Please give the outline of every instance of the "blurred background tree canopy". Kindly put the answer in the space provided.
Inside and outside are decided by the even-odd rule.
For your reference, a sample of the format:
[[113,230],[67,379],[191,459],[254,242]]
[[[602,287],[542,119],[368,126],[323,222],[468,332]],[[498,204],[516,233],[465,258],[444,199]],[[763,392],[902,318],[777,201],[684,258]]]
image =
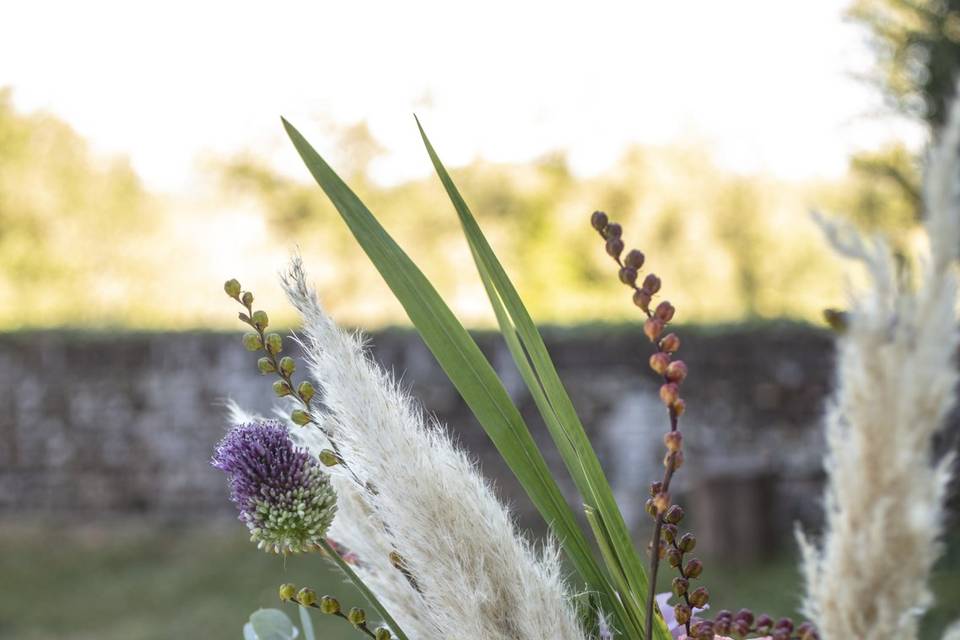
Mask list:
[[[299,245],[330,308],[343,321],[371,326],[405,322],[403,313],[365,260],[322,192],[303,175],[283,173],[260,149],[215,158],[198,172],[199,192],[150,194],[125,159],[101,156],[64,122],[47,113],[18,113],[7,89],[0,96],[0,328],[113,325],[140,328],[222,327],[231,324],[214,292],[226,275],[235,275],[263,294],[264,302],[283,310],[272,276],[292,249]],[[920,208],[919,153],[901,142],[867,150],[851,158],[847,176],[826,180],[791,180],[724,169],[704,143],[676,143],[630,147],[611,171],[585,178],[575,174],[563,150],[520,165],[474,160],[454,172],[469,201],[539,320],[554,323],[634,320],[607,259],[585,221],[593,209],[604,209],[625,225],[627,244],[643,249],[664,280],[683,284],[670,289],[686,321],[723,322],[779,316],[816,321],[823,306],[842,303],[839,268],[808,221],[812,206],[853,219],[857,224],[886,234],[903,254],[911,251]],[[421,265],[468,324],[485,325],[491,321],[454,215],[433,176],[384,186],[371,178],[371,167],[385,150],[365,121],[327,129],[337,151],[332,162]],[[864,28],[875,57],[871,81],[883,96],[889,111],[936,129],[942,122],[960,60],[960,0],[855,0],[847,15]]]
[[[932,134],[944,124],[960,70],[960,0],[855,0],[848,15],[866,30],[876,61],[872,72],[865,79],[878,88],[888,109],[894,113],[924,123]],[[874,151],[860,153],[851,158],[851,170],[863,179],[857,182],[857,195],[847,210],[857,222],[868,228],[884,231],[895,241],[916,224],[922,214],[920,198],[920,158],[900,142]]]

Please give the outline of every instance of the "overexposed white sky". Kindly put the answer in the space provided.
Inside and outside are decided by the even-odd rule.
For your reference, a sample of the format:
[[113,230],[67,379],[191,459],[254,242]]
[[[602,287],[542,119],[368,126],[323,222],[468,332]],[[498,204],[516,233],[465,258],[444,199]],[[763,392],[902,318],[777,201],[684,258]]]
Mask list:
[[874,91],[851,76],[871,63],[861,31],[841,18],[848,0],[736,0],[547,2],[490,0],[470,3],[451,0],[376,1],[177,2],[20,0],[5,3],[0,22],[0,86],[11,85],[19,108],[50,110],[70,123],[102,152],[127,154],[150,187],[175,192],[196,185],[197,158],[249,149],[276,158],[283,168],[304,174],[282,137],[278,116],[285,115],[323,151],[330,136],[326,124],[366,121],[388,153],[373,166],[376,179],[389,183],[430,172],[410,113],[417,111],[446,163],[459,164],[480,156],[493,160],[524,161],[554,149],[566,149],[576,171],[589,175],[614,165],[625,145],[695,139],[712,143],[722,164],[739,171],[765,171],[788,178],[838,175],[852,151],[899,137],[919,142],[920,131],[901,122],[871,117],[880,103]]

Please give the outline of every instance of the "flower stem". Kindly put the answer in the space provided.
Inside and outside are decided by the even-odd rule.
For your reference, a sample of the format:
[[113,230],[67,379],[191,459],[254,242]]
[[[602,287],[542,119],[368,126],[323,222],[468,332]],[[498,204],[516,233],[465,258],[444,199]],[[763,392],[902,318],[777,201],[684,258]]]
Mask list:
[[348,578],[361,593],[369,603],[380,615],[396,636],[398,640],[408,640],[408,639],[386,608],[353,570],[349,565],[331,545],[325,540],[319,543],[329,557]]

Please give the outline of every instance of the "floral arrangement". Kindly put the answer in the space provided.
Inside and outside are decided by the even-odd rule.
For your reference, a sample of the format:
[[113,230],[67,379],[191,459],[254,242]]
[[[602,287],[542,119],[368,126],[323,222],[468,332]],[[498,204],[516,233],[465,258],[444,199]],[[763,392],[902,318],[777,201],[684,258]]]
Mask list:
[[[960,102],[929,156],[925,193],[929,247],[915,283],[899,276],[889,247],[821,217],[817,218],[836,251],[865,265],[871,285],[852,296],[849,311],[829,314],[838,329],[837,385],[826,415],[826,528],[818,543],[799,533],[806,584],[805,613],[813,622],[798,623],[748,610],[712,612],[693,533],[683,530],[684,509],[671,498],[671,482],[685,462],[681,421],[686,405],[681,392],[689,371],[679,356],[682,339],[670,329],[677,309],[663,298],[662,284],[638,249],[625,250],[624,229],[599,210],[589,218],[641,315],[652,350],[648,366],[659,379],[665,429],[664,475],[651,483],[646,508],[652,521],[646,554],[636,549],[598,460],[533,321],[421,127],[424,145],[458,216],[504,340],[581,497],[588,530],[582,530],[520,414],[487,359],[426,278],[359,199],[290,123],[283,123],[302,159],[408,314],[414,326],[548,524],[552,536],[539,547],[520,531],[467,454],[365,350],[363,336],[341,329],[323,309],[297,255],[282,278],[284,293],[302,317],[302,365],[285,352],[286,342],[236,279],[225,282],[225,292],[240,305],[239,319],[249,327],[242,345],[259,355],[258,372],[272,377],[278,404],[274,417],[252,415],[232,404],[230,430],[217,447],[211,463],[226,474],[239,517],[260,549],[281,555],[320,553],[357,587],[365,602],[342,604],[335,595],[319,595],[308,586],[280,585],[279,599],[297,605],[303,635],[314,640],[309,610],[338,618],[374,640],[417,640],[437,638],[603,640],[762,638],[769,640],[913,639],[921,613],[932,603],[927,580],[940,552],[944,503],[954,455],[934,450],[934,439],[955,399],[957,264],[960,253]],[[300,632],[281,610],[255,612],[243,630],[247,640],[294,637]],[[662,563],[673,572],[672,593],[654,593]],[[944,640],[960,640],[960,626],[953,626]]]

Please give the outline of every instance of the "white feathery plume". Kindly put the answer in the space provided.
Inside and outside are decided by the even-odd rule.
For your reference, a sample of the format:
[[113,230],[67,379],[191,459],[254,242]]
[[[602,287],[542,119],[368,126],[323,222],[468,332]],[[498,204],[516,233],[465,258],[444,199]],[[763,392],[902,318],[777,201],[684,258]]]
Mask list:
[[927,579],[941,551],[943,507],[953,459],[951,454],[933,451],[934,437],[954,403],[957,374],[953,361],[957,350],[956,312],[957,280],[955,269],[960,243],[960,106],[955,103],[949,123],[930,157],[925,188],[930,255],[923,265],[923,281],[915,292],[897,279],[890,250],[880,242],[867,242],[840,224],[817,218],[837,252],[864,263],[873,286],[852,299],[847,328],[837,347],[837,388],[826,413],[828,484],[825,499],[826,529],[819,549],[799,535],[807,590],[804,613],[817,622],[823,640],[858,638],[909,640],[916,638],[919,616],[933,603]]
[[[511,518],[465,453],[456,448],[443,428],[425,417],[421,408],[392,377],[365,354],[361,337],[341,330],[322,309],[312,289],[308,287],[300,258],[296,256],[283,282],[288,298],[303,316],[304,329],[302,338],[306,359],[324,405],[323,429],[337,445],[345,464],[336,488],[352,483],[353,492],[334,523],[333,534],[360,556],[360,562],[377,566],[368,587],[398,608],[390,610],[402,627],[409,620],[417,620],[417,631],[403,627],[409,635],[421,638],[477,638],[481,640],[530,640],[548,637],[560,640],[581,640],[586,637],[580,628],[566,587],[555,547],[551,544],[540,554],[516,530]],[[392,550],[409,573],[409,579],[387,559]],[[396,592],[399,588],[408,598],[403,601]]]

